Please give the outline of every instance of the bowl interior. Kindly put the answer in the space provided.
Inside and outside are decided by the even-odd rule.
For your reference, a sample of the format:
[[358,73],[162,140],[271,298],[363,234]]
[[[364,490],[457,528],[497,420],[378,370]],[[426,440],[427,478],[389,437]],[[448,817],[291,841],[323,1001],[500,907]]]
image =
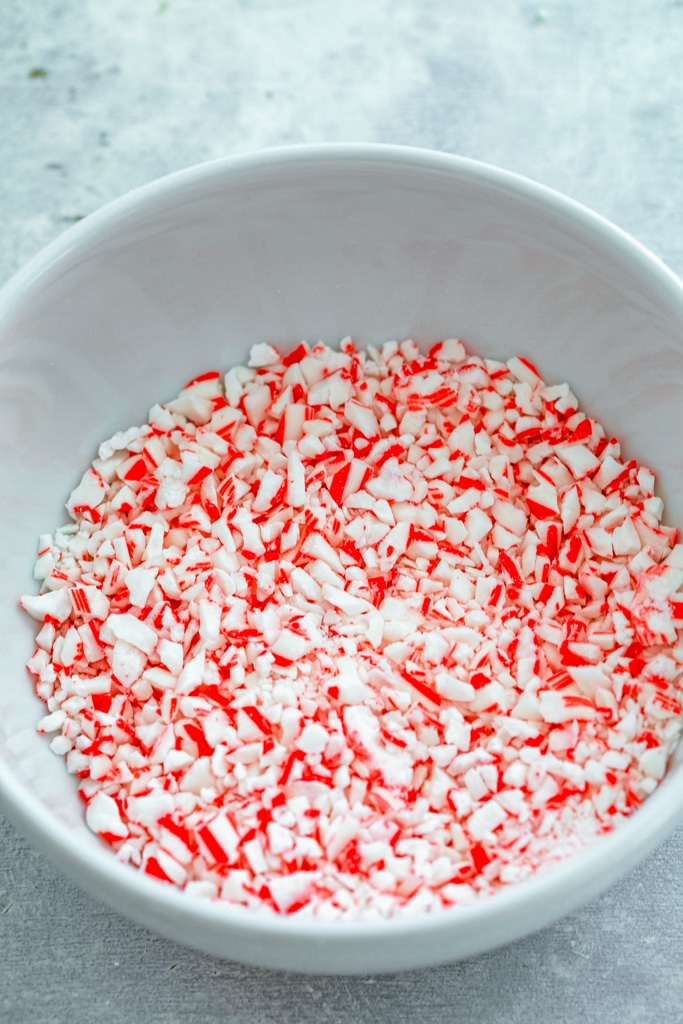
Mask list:
[[[670,523],[683,523],[683,403],[683,303],[679,283],[651,257],[615,229],[575,205],[521,179],[456,158],[383,148],[329,147],[291,150],[220,162],[176,175],[122,199],[70,230],[10,283],[0,298],[0,434],[4,439],[0,475],[4,523],[0,535],[0,790],[26,828],[52,852],[69,848],[106,871],[101,845],[86,829],[73,781],[34,730],[42,711],[23,665],[32,649],[32,625],[17,607],[18,596],[37,587],[30,576],[38,535],[66,521],[64,502],[103,439],[115,431],[146,420],[149,405],[172,397],[191,376],[244,361],[252,343],[267,340],[289,347],[302,338],[336,343],[348,333],[364,344],[411,336],[422,343],[457,334],[476,352],[498,358],[527,354],[550,383],[568,380],[585,408],[622,440],[625,452],[656,468]],[[653,799],[652,835],[680,810],[673,776]]]

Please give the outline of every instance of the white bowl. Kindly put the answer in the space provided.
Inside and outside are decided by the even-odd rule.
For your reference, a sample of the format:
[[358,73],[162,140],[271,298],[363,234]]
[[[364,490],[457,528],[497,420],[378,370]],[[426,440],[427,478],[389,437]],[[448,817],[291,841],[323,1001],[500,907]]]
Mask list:
[[538,929],[597,894],[643,858],[671,831],[683,809],[683,768],[679,757],[661,786],[627,822],[584,852],[532,879],[468,907],[384,923],[326,924],[260,916],[194,900],[119,863],[86,827],[75,784],[34,728],[43,711],[23,666],[33,647],[32,625],[18,609],[18,595],[36,588],[31,575],[37,537],[65,520],[64,502],[103,438],[145,418],[151,403],[173,397],[185,380],[205,370],[242,362],[254,341],[338,340],[350,333],[362,344],[410,336],[424,342],[456,334],[481,354],[502,357],[526,353],[550,382],[570,381],[585,408],[622,440],[627,453],[657,468],[670,523],[683,523],[683,286],[658,260],[607,221],[550,190],[500,170],[444,154],[378,146],[314,146],[277,150],[211,163],[172,175],[125,196],[72,228],[27,265],[0,293],[0,408],[2,523],[0,534],[0,673],[0,796],[5,810],[26,835],[83,887],[140,923],[215,955],[269,967],[328,973],[376,972],[423,966],[471,955]]

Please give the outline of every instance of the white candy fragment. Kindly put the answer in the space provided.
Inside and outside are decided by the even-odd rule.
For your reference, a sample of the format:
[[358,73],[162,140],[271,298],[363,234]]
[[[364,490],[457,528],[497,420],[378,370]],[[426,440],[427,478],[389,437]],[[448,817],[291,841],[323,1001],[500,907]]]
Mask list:
[[294,508],[299,508],[304,506],[306,502],[305,474],[303,464],[300,457],[297,452],[291,451],[287,458],[287,501]]
[[158,641],[157,633],[133,614],[129,613],[112,613],[106,621],[106,629],[115,639],[124,641],[148,655],[155,649]]
[[271,649],[274,654],[288,662],[296,662],[310,650],[311,644],[307,638],[301,635],[286,629],[283,629]]
[[585,479],[595,473],[600,468],[601,462],[585,444],[560,444],[555,447],[555,452],[569,469],[575,480],[580,481]]
[[69,593],[74,611],[81,614],[85,619],[90,618],[103,621],[108,617],[110,606],[110,600],[98,587],[78,585],[70,589]]
[[373,438],[379,436],[380,430],[375,414],[371,409],[357,401],[353,400],[349,400],[345,405],[344,410],[345,417],[365,438]]
[[499,828],[505,820],[507,816],[506,812],[497,801],[490,799],[484,803],[472,814],[467,823],[467,828],[475,840],[482,840]]
[[525,359],[518,357],[512,357],[507,361],[507,365],[512,374],[519,380],[524,382],[534,387],[542,383],[537,371],[534,366]]
[[119,637],[114,644],[111,659],[112,672],[121,683],[128,687],[132,686],[142,675],[147,663],[146,654],[135,645]]
[[92,518],[92,511],[98,507],[104,499],[107,488],[101,476],[94,468],[89,468],[83,476],[80,483],[71,494],[67,502],[67,509],[72,516],[82,515],[87,518]]
[[61,730],[66,718],[66,712],[62,708],[44,717],[38,722],[37,731],[46,734]]
[[281,494],[285,487],[285,480],[278,474],[270,470],[266,470],[261,479],[260,485],[255,499],[252,506],[253,510],[259,512],[263,512],[272,507],[276,500],[277,496]]
[[323,752],[329,739],[329,735],[326,729],[317,723],[310,723],[304,729],[296,741],[297,748],[308,754],[319,754]]
[[103,792],[97,792],[88,804],[86,811],[86,821],[89,828],[94,832],[104,836],[122,840],[128,836],[129,830],[122,820],[118,806],[115,800]]
[[129,591],[131,603],[135,608],[144,608],[156,580],[158,574],[157,570],[138,567],[127,571],[124,576],[124,581]]
[[305,896],[311,887],[310,872],[298,872],[273,879],[270,884],[270,891],[276,907],[282,913],[289,912],[295,904],[303,902]]
[[567,697],[555,691],[543,691],[540,695],[540,715],[545,722],[553,723],[582,720],[591,720],[595,718],[597,711],[595,706],[588,697],[578,696]]
[[147,826],[155,825],[159,820],[172,812],[175,804],[174,797],[169,793],[159,790],[143,796],[129,798],[126,805],[126,813],[130,820],[140,825]]
[[251,367],[263,367],[279,363],[280,361],[280,353],[272,346],[265,343],[252,345],[248,366]]
[[48,617],[57,620],[60,624],[66,621],[72,610],[72,601],[68,590],[54,590],[36,596],[26,595],[21,598],[21,607],[33,618],[42,622]]

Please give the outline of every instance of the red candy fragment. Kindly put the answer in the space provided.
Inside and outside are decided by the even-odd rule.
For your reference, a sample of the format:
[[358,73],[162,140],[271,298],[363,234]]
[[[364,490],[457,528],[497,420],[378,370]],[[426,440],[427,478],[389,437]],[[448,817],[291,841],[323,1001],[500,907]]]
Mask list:
[[48,712],[38,725],[79,782],[89,827],[114,848],[119,859],[189,893],[273,912],[331,919],[393,916],[463,903],[527,877],[618,825],[658,785],[680,735],[683,604],[683,550],[663,518],[651,471],[621,457],[618,443],[581,411],[568,385],[547,386],[530,360],[519,356],[504,363],[468,354],[460,340],[443,339],[425,357],[411,340],[360,351],[346,338],[338,350],[301,343],[284,355],[268,344],[254,346],[247,366],[198,374],[171,403],[154,406],[147,423],[106,440],[67,504],[73,523],[40,540],[35,573],[42,590],[21,604],[41,624],[29,669]]

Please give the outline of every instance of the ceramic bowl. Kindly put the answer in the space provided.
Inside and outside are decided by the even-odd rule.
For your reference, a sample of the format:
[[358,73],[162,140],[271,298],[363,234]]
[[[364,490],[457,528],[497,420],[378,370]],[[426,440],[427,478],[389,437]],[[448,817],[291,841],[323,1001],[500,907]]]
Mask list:
[[424,344],[445,336],[460,335],[475,352],[499,358],[525,353],[551,383],[569,381],[586,409],[621,439],[626,453],[656,468],[670,523],[683,523],[683,287],[655,257],[607,221],[542,186],[490,166],[434,152],[375,146],[313,146],[269,151],[221,160],[171,175],[123,197],[71,228],[28,264],[0,293],[0,492],[2,496],[0,547],[0,797],[4,810],[24,833],[78,884],[139,923],[214,955],[274,968],[332,973],[395,971],[469,956],[538,929],[596,895],[646,856],[672,830],[683,809],[683,766],[677,757],[662,785],[627,822],[585,851],[533,878],[473,905],[398,921],[327,924],[261,915],[193,899],[116,861],[86,826],[75,783],[34,727],[43,712],[24,665],[33,648],[33,623],[18,609],[19,594],[36,589],[31,575],[38,535],[65,521],[64,502],[104,437],[144,420],[151,404],[173,397],[184,381],[208,369],[243,362],[253,342],[292,344],[302,338],[336,343],[349,334],[361,345],[409,336]]

